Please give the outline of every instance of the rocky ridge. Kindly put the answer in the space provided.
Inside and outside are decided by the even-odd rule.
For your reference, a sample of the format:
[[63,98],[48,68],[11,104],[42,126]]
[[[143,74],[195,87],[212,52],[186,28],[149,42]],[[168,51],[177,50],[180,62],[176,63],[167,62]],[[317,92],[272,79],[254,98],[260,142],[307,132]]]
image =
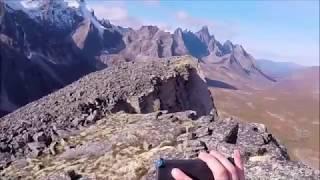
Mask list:
[[290,161],[285,148],[267,131],[265,126],[260,124],[245,124],[233,119],[220,119],[217,115],[213,100],[208,91],[204,77],[198,62],[190,56],[171,58],[154,61],[149,60],[124,63],[88,75],[66,87],[37,101],[33,102],[2,118],[0,122],[1,146],[0,157],[2,167],[1,178],[49,179],[154,179],[155,171],[153,162],[160,157],[169,158],[195,158],[198,152],[202,150],[216,149],[229,157],[234,148],[240,149],[245,160],[246,174],[247,179],[316,179],[320,177],[318,170],[314,170],[298,162]]
[[[199,80],[204,78],[199,76],[196,68],[190,65],[197,63],[193,58],[188,58],[187,64],[175,65],[168,61],[158,61],[127,63],[94,73],[87,76],[64,88],[37,101],[33,102],[2,118],[0,123],[1,155],[1,165],[11,161],[11,155],[18,157],[31,153],[37,155],[43,150],[45,146],[49,146],[56,136],[64,136],[70,130],[78,128],[80,126],[86,126],[92,124],[107,113],[112,113],[120,111],[124,111],[130,113],[147,113],[159,110],[169,110],[169,112],[175,112],[190,109],[195,110],[198,115],[214,114],[213,102],[207,98],[210,94],[204,82]],[[34,148],[32,143],[40,140],[40,144],[36,144]],[[200,91],[203,96],[196,96]]]

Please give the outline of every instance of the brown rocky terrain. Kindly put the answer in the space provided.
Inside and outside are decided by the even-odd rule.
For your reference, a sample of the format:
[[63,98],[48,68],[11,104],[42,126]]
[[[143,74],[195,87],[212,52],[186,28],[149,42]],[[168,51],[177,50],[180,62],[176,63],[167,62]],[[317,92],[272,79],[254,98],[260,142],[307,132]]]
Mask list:
[[33,102],[2,118],[0,122],[1,140],[1,164],[3,169],[1,173],[2,179],[121,179],[154,179],[155,175],[154,161],[160,157],[169,158],[195,158],[200,150],[216,149],[229,157],[233,149],[240,149],[245,160],[246,174],[247,179],[318,179],[320,175],[318,170],[314,170],[301,163],[290,161],[286,150],[272,134],[268,133],[265,126],[261,124],[248,124],[242,123],[235,119],[223,119],[218,116],[199,63],[194,58],[186,57],[164,59],[155,61],[129,62],[90,74],[64,88],[37,101]]

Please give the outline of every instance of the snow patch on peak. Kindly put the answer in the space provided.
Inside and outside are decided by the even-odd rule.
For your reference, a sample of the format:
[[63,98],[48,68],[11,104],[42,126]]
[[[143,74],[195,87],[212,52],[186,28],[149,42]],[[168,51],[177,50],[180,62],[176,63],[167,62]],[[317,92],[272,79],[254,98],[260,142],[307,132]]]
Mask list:
[[64,2],[66,2],[69,7],[78,8],[79,8],[80,5],[78,0],[64,0]]
[[102,36],[105,29],[93,14],[93,10],[89,10],[89,8],[84,0],[9,0],[5,2],[8,8],[6,9],[13,11],[20,10],[27,14],[30,18],[35,20],[39,22],[46,21],[50,23],[50,25],[57,27],[60,29],[68,29],[72,27],[75,21],[74,17],[75,15],[82,16],[86,20],[90,21],[99,32]]
[[20,1],[20,3],[24,8],[29,9],[35,9],[40,7],[40,3],[39,1],[29,0],[24,0]]
[[[44,21],[49,22],[50,25],[58,28],[59,29],[70,29],[73,25],[75,21],[75,14],[78,14],[77,9],[71,8],[68,3],[64,0],[9,0],[5,2],[8,11],[22,11],[26,14],[27,14],[29,18],[34,20],[37,22],[41,23]],[[76,2],[76,0],[72,1]],[[71,3],[71,0],[67,0],[70,1]]]

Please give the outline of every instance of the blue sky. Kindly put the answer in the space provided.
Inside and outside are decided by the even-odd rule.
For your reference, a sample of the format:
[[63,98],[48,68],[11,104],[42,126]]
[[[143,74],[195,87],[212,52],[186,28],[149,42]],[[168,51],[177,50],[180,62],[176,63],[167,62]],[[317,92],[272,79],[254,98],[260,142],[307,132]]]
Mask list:
[[271,0],[267,1],[259,0],[242,0],[215,1],[205,0],[188,0],[184,1],[180,0],[135,0],[125,1],[87,0],[88,6],[94,9],[96,14],[100,18],[106,18],[115,24],[137,28],[143,25],[156,25],[167,31],[173,31],[178,27],[195,31],[199,30],[203,25],[207,25],[211,33],[215,35],[216,39],[222,42],[228,39],[237,44],[242,44],[248,52],[257,58],[262,58],[280,61],[288,61],[306,65],[319,65],[319,1],[305,0],[298,1],[290,0]]

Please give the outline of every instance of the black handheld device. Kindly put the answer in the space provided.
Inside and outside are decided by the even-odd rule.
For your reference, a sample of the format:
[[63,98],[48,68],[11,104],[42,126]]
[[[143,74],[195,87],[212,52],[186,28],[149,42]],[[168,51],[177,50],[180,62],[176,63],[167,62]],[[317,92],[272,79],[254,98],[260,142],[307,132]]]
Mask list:
[[156,164],[157,168],[157,180],[174,180],[174,179],[171,174],[172,169],[174,168],[178,168],[184,172],[187,175],[194,180],[214,180],[213,174],[209,168],[206,163],[199,159],[191,160],[169,160],[159,159]]

